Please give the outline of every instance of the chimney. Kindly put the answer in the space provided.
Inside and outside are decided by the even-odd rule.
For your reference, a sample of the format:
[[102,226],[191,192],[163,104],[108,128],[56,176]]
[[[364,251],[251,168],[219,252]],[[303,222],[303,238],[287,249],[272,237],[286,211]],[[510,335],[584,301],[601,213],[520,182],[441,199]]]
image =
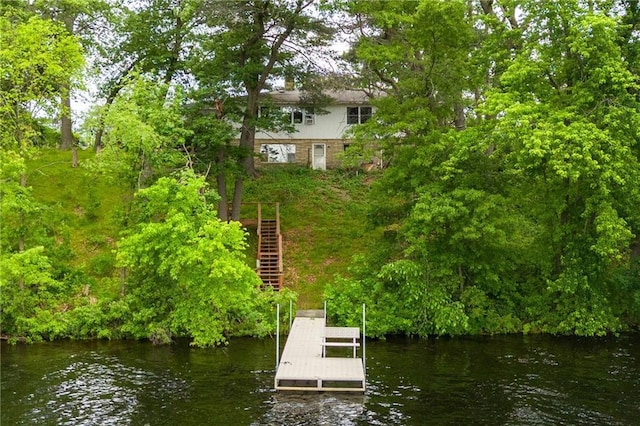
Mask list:
[[286,75],[285,78],[284,89],[287,91],[291,91],[295,89],[294,79],[292,75]]

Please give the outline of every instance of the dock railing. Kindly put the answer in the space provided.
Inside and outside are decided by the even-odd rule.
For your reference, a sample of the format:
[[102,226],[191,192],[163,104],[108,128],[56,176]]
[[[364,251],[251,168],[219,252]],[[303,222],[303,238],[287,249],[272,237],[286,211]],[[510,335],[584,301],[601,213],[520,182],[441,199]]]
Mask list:
[[[366,392],[366,354],[365,349],[366,323],[365,304],[362,305],[362,336],[358,327],[329,327],[326,320],[326,303],[325,310],[310,310],[298,311],[286,341],[284,349],[280,355],[280,306],[278,303],[276,311],[276,366],[274,385],[276,391],[327,391],[350,392]],[[328,356],[326,347],[339,347],[351,349],[350,357]],[[362,348],[361,358],[357,358],[357,348]]]

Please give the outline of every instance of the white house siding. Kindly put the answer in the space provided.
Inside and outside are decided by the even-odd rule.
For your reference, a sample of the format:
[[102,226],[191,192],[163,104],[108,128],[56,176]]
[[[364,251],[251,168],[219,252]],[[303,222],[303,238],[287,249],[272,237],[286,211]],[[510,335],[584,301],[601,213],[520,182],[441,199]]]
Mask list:
[[297,131],[289,135],[282,132],[256,132],[256,141],[273,139],[284,140],[290,140],[329,139],[342,139],[346,131],[352,125],[347,125],[347,109],[348,105],[336,105],[323,108],[328,114],[315,114],[315,124],[307,124],[303,123],[294,125]]
[[[292,144],[296,145],[295,164],[311,167],[312,163],[311,151],[314,144],[326,144],[326,168],[338,167],[340,162],[338,153],[343,152],[345,143],[349,143],[343,137],[346,130],[350,127],[347,123],[347,106],[336,105],[323,108],[329,113],[323,114],[315,114],[314,124],[294,124],[297,132],[290,134],[282,132],[257,132],[256,137],[256,148],[258,152],[263,144]],[[260,163],[268,162],[263,155],[260,159]]]
[[[376,109],[371,107],[368,96],[362,90],[343,90],[341,91],[329,91],[324,93],[334,99],[334,104],[323,107],[323,114],[315,114],[313,124],[306,124],[304,119],[302,124],[294,124],[296,132],[289,134],[282,132],[273,132],[257,131],[255,138],[255,151],[258,165],[270,163],[269,158],[273,161],[290,161],[294,156],[296,164],[310,167],[312,163],[311,150],[315,144],[326,144],[326,167],[331,168],[340,166],[341,154],[350,141],[346,132],[354,125],[347,124],[347,111],[349,107],[370,108],[374,114]],[[266,97],[270,97],[273,105],[283,108],[295,108],[300,101],[302,93],[296,90],[282,90],[263,94]],[[292,145],[296,147],[287,146],[271,147],[272,155],[261,153],[262,145],[277,145],[275,144]]]

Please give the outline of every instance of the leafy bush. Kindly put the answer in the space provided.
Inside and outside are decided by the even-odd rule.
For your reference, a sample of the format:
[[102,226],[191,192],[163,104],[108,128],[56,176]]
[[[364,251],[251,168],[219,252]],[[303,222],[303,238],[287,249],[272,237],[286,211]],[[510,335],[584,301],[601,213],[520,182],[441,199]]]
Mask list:
[[246,235],[238,222],[220,222],[214,208],[215,196],[207,192],[203,178],[198,178],[191,172],[185,172],[174,177],[162,177],[153,185],[137,193],[133,214],[137,224],[123,234],[123,238],[118,242],[117,257],[118,266],[127,268],[126,302],[130,313],[125,319],[122,330],[137,338],[145,337],[159,343],[170,341],[175,336],[190,336],[195,346],[211,346],[225,343],[228,336],[239,330],[247,331],[245,319],[250,318],[257,332],[263,328],[261,319],[268,299],[260,289],[261,282],[256,273],[245,263]]

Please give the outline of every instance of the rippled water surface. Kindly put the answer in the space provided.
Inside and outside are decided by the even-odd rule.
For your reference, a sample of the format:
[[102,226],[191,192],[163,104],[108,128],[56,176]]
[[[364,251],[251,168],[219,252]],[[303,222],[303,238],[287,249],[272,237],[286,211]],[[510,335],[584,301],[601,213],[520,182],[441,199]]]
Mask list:
[[9,346],[2,342],[1,374],[1,425],[203,425],[367,425],[480,424],[578,424],[629,425],[640,424],[640,335],[627,335],[615,338],[589,339],[530,336],[426,340],[396,339],[367,343],[368,390],[365,395],[331,394],[293,394],[272,392],[276,348],[272,340],[236,339],[223,349],[192,349],[184,342],[162,347],[136,342],[58,342],[45,344]]

